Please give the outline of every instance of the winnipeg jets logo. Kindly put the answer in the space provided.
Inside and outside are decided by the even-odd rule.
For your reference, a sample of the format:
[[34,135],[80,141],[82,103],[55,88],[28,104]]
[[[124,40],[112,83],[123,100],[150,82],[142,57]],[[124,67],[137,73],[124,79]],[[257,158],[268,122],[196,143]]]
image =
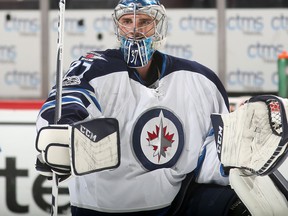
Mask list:
[[146,169],[151,170],[159,168],[165,168],[172,167],[177,161],[182,151],[184,143],[184,138],[183,129],[182,125],[177,116],[170,111],[162,108],[156,108],[146,112],[139,118],[134,127],[133,134],[133,149],[135,154],[137,158],[142,164]]
[[174,134],[172,134],[166,133],[167,127],[166,125],[164,128],[163,124],[163,120],[161,117],[160,121],[159,126],[156,126],[156,130],[152,133],[148,132],[148,137],[147,139],[149,143],[149,145],[153,147],[154,152],[153,156],[156,157],[157,155],[158,159],[158,162],[160,162],[161,157],[167,158],[166,157],[166,152],[169,147],[171,147],[174,140],[173,139]]

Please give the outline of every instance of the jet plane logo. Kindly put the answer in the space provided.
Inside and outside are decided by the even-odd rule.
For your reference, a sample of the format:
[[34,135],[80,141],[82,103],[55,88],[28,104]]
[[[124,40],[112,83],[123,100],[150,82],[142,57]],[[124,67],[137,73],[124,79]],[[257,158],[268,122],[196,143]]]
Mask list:
[[175,114],[168,110],[163,108],[156,108],[148,111],[141,115],[134,127],[132,138],[133,140],[133,149],[135,154],[137,158],[146,169],[151,170],[162,168],[168,168],[174,166],[178,160],[180,156],[183,149],[184,141],[184,137],[183,128],[181,123],[179,119]]
[[174,141],[173,138],[174,134],[172,134],[166,133],[167,127],[166,125],[164,128],[163,124],[163,120],[161,118],[160,121],[159,126],[156,126],[156,130],[152,133],[148,132],[148,137],[147,139],[149,143],[149,146],[152,146],[154,151],[153,157],[156,157],[157,155],[158,161],[159,163],[161,158],[162,157],[166,158],[166,152],[170,146],[170,148],[171,148]]

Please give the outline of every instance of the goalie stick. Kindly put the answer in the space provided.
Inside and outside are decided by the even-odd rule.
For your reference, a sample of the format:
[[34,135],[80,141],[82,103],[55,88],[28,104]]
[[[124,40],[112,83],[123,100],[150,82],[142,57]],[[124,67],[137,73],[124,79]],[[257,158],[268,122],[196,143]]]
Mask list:
[[[65,0],[59,0],[59,14],[58,31],[57,52],[57,56],[56,77],[56,97],[55,114],[54,123],[57,124],[61,117],[62,103],[62,82],[63,60],[63,45],[64,23],[65,19],[64,21],[65,4]],[[53,171],[52,186],[52,201],[51,212],[51,216],[57,216],[58,214],[58,186],[59,182],[58,179],[58,175],[54,172]]]
[[278,171],[280,170],[277,170],[275,171],[269,175],[269,176],[274,183],[281,192],[282,192],[288,202],[288,179],[284,179],[286,178]]

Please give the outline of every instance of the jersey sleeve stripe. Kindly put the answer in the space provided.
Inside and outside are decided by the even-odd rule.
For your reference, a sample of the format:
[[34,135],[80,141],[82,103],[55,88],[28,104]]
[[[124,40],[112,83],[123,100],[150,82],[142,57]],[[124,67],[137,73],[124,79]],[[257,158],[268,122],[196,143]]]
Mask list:
[[[89,104],[84,107],[87,107],[91,104],[95,105],[100,112],[101,112],[101,107],[97,99],[96,98],[94,93],[84,89],[80,88],[74,88],[71,87],[67,88],[63,88],[62,96],[67,95],[73,95],[71,96],[78,94],[79,94],[83,96],[82,101],[83,104],[86,104],[83,98],[86,98]],[[54,89],[50,94],[49,97],[50,98],[55,98],[56,93]],[[77,97],[77,98],[82,98],[78,95]]]

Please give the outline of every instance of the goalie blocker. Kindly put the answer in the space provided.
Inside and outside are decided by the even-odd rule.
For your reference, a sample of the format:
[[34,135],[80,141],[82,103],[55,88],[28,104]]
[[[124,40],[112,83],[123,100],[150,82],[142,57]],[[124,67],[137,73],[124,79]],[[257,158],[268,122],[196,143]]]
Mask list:
[[37,135],[36,142],[36,150],[41,153],[37,158],[36,169],[41,174],[47,176],[52,176],[52,171],[56,172],[60,177],[72,175],[79,176],[107,169],[112,169],[117,168],[120,164],[120,142],[118,121],[113,118],[100,118],[87,121],[78,122],[71,125],[52,125],[41,128]]

